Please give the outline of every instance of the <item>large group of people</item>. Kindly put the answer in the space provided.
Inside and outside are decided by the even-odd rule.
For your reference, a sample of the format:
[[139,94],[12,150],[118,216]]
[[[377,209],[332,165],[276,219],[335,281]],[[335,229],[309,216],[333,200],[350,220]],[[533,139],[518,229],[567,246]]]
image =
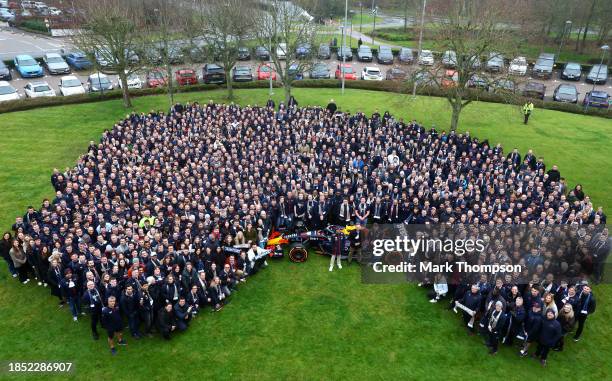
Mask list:
[[[516,149],[505,156],[503,148],[463,133],[428,130],[416,122],[396,119],[389,113],[340,112],[332,101],[327,107],[288,105],[244,106],[210,103],[175,104],[169,112],[132,113],[103,133],[99,143],[92,142],[74,167],[51,174],[55,198],[43,200],[39,208],[30,207],[2,238],[1,251],[13,276],[25,283],[34,278],[58,298],[60,306],[68,305],[74,320],[89,311],[93,336],[98,339],[98,326],[105,328],[112,353],[127,342],[122,334],[126,321],[131,336],[137,339],[156,330],[166,339],[183,330],[206,307],[218,311],[240,285],[267,263],[256,260],[261,244],[273,230],[291,230],[298,226],[317,230],[331,223],[367,225],[389,223],[426,224],[605,224],[606,217],[601,208],[595,209],[579,185],[569,190],[557,167],[549,168],[530,151],[523,158]],[[484,326],[497,333],[506,319],[499,313],[516,310],[521,295],[537,289],[538,295],[524,301],[525,328],[530,327],[537,307],[546,311],[539,324],[543,333],[548,325],[548,310],[565,311],[567,295],[574,295],[571,304],[576,318],[583,328],[582,310],[595,302],[588,286],[551,289],[534,285],[516,294],[512,286],[502,301],[497,285],[489,278],[480,284],[470,286],[465,295],[456,292],[466,306],[482,306]],[[545,359],[549,344],[537,350]]]

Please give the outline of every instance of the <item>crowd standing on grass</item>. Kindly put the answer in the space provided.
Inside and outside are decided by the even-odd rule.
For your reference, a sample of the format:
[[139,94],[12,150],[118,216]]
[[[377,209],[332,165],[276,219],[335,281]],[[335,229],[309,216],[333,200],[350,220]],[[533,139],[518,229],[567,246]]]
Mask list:
[[[266,107],[208,103],[177,104],[168,112],[132,113],[104,132],[99,143],[92,142],[75,167],[53,172],[51,179],[56,197],[44,200],[38,208],[30,207],[2,238],[2,254],[15,278],[26,284],[32,277],[57,297],[60,306],[68,305],[74,321],[87,311],[91,316],[92,335],[97,340],[99,324],[105,329],[113,354],[116,343],[125,346],[124,323],[135,340],[158,331],[166,340],[189,327],[190,322],[208,308],[217,312],[245,280],[260,269],[253,260],[258,244],[276,229],[290,230],[299,224],[315,230],[330,224],[412,223],[483,224],[605,224],[606,217],[601,208],[595,209],[579,185],[569,190],[556,165],[549,168],[529,150],[523,158],[516,149],[505,156],[502,146],[464,134],[426,129],[415,121],[396,120],[390,113],[340,112],[333,101],[326,107],[299,107],[294,99],[291,106],[269,102]],[[580,326],[575,336],[579,339],[587,316],[595,311],[595,297],[588,286],[533,285],[517,294],[511,283],[493,284],[485,277],[460,297],[469,306],[487,305],[482,324],[497,335],[508,311],[523,318],[529,341],[542,344],[537,353],[546,359],[546,348],[564,332],[571,330],[571,311],[561,313],[569,303]],[[561,332],[552,321],[561,317]]]

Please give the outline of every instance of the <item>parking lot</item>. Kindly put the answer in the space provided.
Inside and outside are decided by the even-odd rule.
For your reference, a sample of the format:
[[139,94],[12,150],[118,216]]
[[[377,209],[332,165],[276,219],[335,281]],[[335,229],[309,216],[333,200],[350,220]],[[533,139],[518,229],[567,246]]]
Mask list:
[[[0,46],[9,49],[15,49],[17,42],[23,44],[17,52],[21,54],[31,50],[31,56],[40,56],[46,52],[68,52],[70,48],[69,44],[62,39],[38,38],[25,34],[12,31],[1,31],[0,36]],[[551,80],[532,79],[536,81],[542,83],[546,86],[546,100],[551,100],[555,88],[562,83],[575,84],[579,93],[579,102],[582,102],[584,95],[592,89],[593,85],[584,82],[585,72],[580,82],[562,80],[558,77],[560,72],[556,69]],[[391,67],[400,67],[407,72],[409,76],[421,68],[416,64],[400,64],[396,57],[393,65],[383,65],[376,63],[376,58],[373,63],[359,62],[355,58],[350,63],[358,77],[365,66],[374,66],[379,68],[384,76]],[[61,76],[51,76],[45,70],[45,76],[41,78],[27,79],[21,78],[16,71],[12,70],[13,79],[10,81],[20,94],[24,94],[23,89],[28,82],[45,81],[59,94],[58,85]],[[186,64],[184,65],[176,65],[173,70],[185,67],[195,69],[201,82],[203,64]],[[328,65],[332,78],[339,62],[334,54],[331,59],[321,61]],[[261,62],[254,60],[237,62],[238,65],[247,65],[251,67],[254,78],[256,78],[257,68]],[[612,85],[610,81],[603,85],[596,85],[595,89],[612,93]],[[84,84],[88,76],[92,71],[73,72]],[[518,79],[520,91],[525,82],[532,80],[528,71],[527,75]],[[3,59],[10,59],[11,50],[2,50]],[[110,77],[116,87],[118,83],[118,79],[115,75]],[[139,74],[144,85],[145,71]],[[304,74],[304,78],[308,78],[308,69]]]

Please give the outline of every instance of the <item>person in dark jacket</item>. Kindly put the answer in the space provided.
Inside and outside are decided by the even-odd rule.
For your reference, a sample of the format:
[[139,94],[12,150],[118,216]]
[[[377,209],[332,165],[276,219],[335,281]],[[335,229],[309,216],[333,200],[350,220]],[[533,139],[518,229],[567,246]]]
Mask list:
[[551,348],[556,345],[558,341],[562,336],[562,331],[560,323],[555,318],[555,311],[549,308],[546,312],[546,317],[542,323],[538,342],[538,346],[534,357],[540,358],[541,366],[546,366],[547,357]]
[[497,354],[499,342],[502,335],[503,329],[506,323],[506,315],[504,311],[504,304],[499,300],[495,302],[495,307],[488,312],[486,316],[486,327],[487,333],[487,346],[491,355]]
[[170,335],[176,328],[176,320],[173,308],[172,303],[168,302],[169,303],[165,303],[165,307],[161,309],[158,314],[158,328],[164,339],[170,340]]
[[102,298],[100,294],[93,281],[87,281],[87,288],[83,294],[83,302],[85,306],[88,306],[88,310],[90,314],[91,320],[91,327],[92,335],[94,340],[99,340],[99,335],[97,330],[97,326],[101,319],[102,309]]
[[524,325],[526,317],[526,311],[523,305],[523,298],[519,296],[515,299],[513,303],[509,304],[509,311],[508,327],[505,338],[504,343],[510,346],[512,345],[513,341],[516,337],[524,332]]
[[466,325],[469,335],[473,335],[475,330],[474,323],[475,313],[479,310],[481,303],[482,296],[480,292],[479,288],[477,284],[472,284],[470,290],[465,293],[463,297],[458,301],[463,305],[470,309],[470,310],[474,311],[474,315],[471,314],[464,310],[462,310],[462,317],[465,325]]
[[575,318],[573,309],[572,305],[568,303],[563,306],[559,312],[557,319],[561,325],[562,333],[561,337],[553,349],[553,350],[558,351],[562,351],[564,346],[564,337],[570,332],[574,329],[575,323]]
[[63,277],[63,271],[61,265],[57,259],[53,259],[49,268],[47,276],[51,292],[51,294],[57,296],[59,299],[59,307],[62,307],[66,304],[62,296],[60,287],[60,283]]
[[154,320],[155,306],[155,302],[150,292],[150,284],[154,282],[154,280],[151,276],[150,282],[149,284],[149,280],[142,285],[142,289],[140,297],[139,315],[144,324],[144,333],[149,336],[153,335],[152,334],[152,329]]
[[139,320],[140,300],[140,296],[136,293],[131,285],[128,285],[125,290],[121,297],[120,304],[121,311],[126,318],[127,316],[129,329],[131,334],[135,339],[139,339],[141,336],[139,330]]
[[166,277],[166,281],[162,288],[162,294],[165,300],[165,302],[176,303],[178,302],[179,298],[182,294],[182,291],[180,283],[176,281],[174,275],[170,274]]
[[327,104],[326,109],[331,115],[335,114],[336,110],[337,110],[337,106],[334,100],[335,99],[330,99],[329,103]]
[[542,324],[541,306],[539,302],[535,302],[529,312],[525,321],[525,342],[520,352],[521,357],[527,356],[529,347],[532,343],[537,341],[539,337]]
[[589,285],[584,285],[581,291],[578,295],[577,307],[576,314],[577,315],[576,320],[578,323],[578,327],[574,337],[575,342],[579,341],[583,331],[587,317],[595,312],[596,306],[596,301],[591,289]]
[[116,351],[114,343],[115,337],[119,345],[125,346],[127,344],[122,335],[123,327],[123,322],[115,296],[110,296],[107,301],[108,305],[102,309],[101,324],[103,328],[107,331],[108,341],[111,353],[116,355]]
[[11,258],[9,253],[12,246],[12,237],[10,232],[5,232],[0,243],[0,254],[7,263],[9,271],[14,278],[18,276],[18,273]]
[[64,272],[64,277],[60,283],[60,287],[61,293],[63,298],[67,301],[73,316],[74,322],[78,321],[78,315],[81,311],[80,304],[80,300],[79,289],[77,286],[77,281],[73,275],[71,268],[66,268]]
[[192,316],[193,308],[186,303],[186,298],[181,296],[178,303],[174,307],[174,314],[176,318],[176,326],[179,331],[185,331],[188,327],[188,325],[191,320]]

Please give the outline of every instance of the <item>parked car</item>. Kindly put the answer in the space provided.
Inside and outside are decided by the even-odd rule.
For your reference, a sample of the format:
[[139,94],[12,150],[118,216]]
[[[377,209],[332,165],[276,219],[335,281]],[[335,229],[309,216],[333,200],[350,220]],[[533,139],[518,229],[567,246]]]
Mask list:
[[88,76],[87,81],[87,88],[89,92],[96,92],[113,90],[114,86],[110,79],[104,74],[97,72],[99,73],[94,73]]
[[434,63],[434,58],[433,54],[431,50],[422,50],[418,58],[418,63],[419,65],[432,66]]
[[399,52],[398,58],[400,63],[413,63],[414,61],[414,57],[413,52],[411,48],[403,47],[402,47]]
[[204,66],[202,70],[202,79],[205,84],[222,84],[226,82],[226,79],[224,70],[220,65],[207,63]]
[[285,60],[287,57],[287,44],[283,42],[282,42],[278,44],[276,50],[276,57],[280,60]]
[[55,7],[49,7],[46,13],[51,16],[60,16],[62,13],[63,12],[59,9]]
[[387,46],[379,46],[378,52],[377,55],[377,59],[378,63],[383,64],[393,64],[394,58],[391,48]]
[[515,93],[517,89],[517,86],[515,82],[509,79],[499,79],[494,82],[493,83],[492,87],[494,92],[497,93]]
[[14,22],[15,20],[15,15],[13,11],[7,8],[0,8],[0,20],[7,22]]
[[412,80],[418,86],[434,86],[435,82],[431,73],[426,71],[418,71],[413,75]]
[[292,63],[287,70],[287,73],[289,77],[294,79],[295,80],[301,80],[304,78],[303,75],[303,70],[298,63]]
[[44,72],[42,67],[40,65],[32,56],[28,55],[17,55],[14,59],[14,65],[16,70],[18,71],[22,78],[29,78],[40,77],[44,76]]
[[43,57],[43,61],[49,73],[53,75],[62,74],[67,74],[71,71],[69,66],[59,54],[55,53],[46,53]]
[[300,43],[296,48],[295,55],[297,59],[305,59],[310,56],[311,52],[311,45],[307,43]]
[[367,67],[364,67],[361,73],[361,79],[364,80],[369,80],[382,81],[383,79],[383,75],[379,68],[375,67],[365,66]]
[[527,82],[523,90],[523,96],[530,98],[538,98],[543,100],[545,96],[545,94],[546,88],[544,84],[536,82]]
[[64,76],[60,79],[58,87],[59,87],[59,91],[62,96],[66,96],[80,94],[85,94],[86,91],[81,82],[76,76],[70,75],[72,76]]
[[188,68],[184,68],[177,70],[175,73],[175,78],[179,86],[186,85],[194,85],[198,83],[197,75],[195,70]]
[[232,71],[232,80],[235,82],[246,82],[251,81],[253,80],[253,76],[252,71],[250,66],[243,65],[239,65],[239,66],[234,67]]
[[583,102],[584,106],[603,108],[608,109],[610,102],[610,96],[607,92],[603,91],[588,91],[585,95]]
[[513,59],[510,63],[509,67],[508,72],[511,75],[516,75],[521,76],[526,75],[528,66],[526,58],[522,56],[518,56]]
[[533,67],[532,72],[532,76],[540,78],[544,78],[551,79],[555,62],[555,55],[550,53],[541,53],[539,57]]
[[83,52],[71,52],[66,56],[66,60],[69,65],[76,70],[88,70],[93,66],[92,63]]
[[150,88],[162,87],[167,85],[167,81],[165,73],[160,69],[153,69],[148,71],[145,77],[146,86]]
[[8,101],[13,100],[19,100],[20,96],[17,91],[9,82],[5,81],[0,81],[0,102]]
[[490,90],[489,89],[489,80],[485,77],[481,75],[477,74],[473,74],[470,78],[467,83],[468,88],[474,88],[483,89],[486,91]]
[[577,90],[576,86],[568,84],[560,84],[554,91],[553,96],[553,100],[558,102],[571,103],[577,103],[579,94]]
[[471,62],[471,67],[474,69],[479,69],[481,66],[481,62],[479,57],[477,56],[479,55],[473,55],[467,58],[467,59],[470,64]]
[[442,63],[444,67],[451,68],[455,68],[457,64],[457,57],[456,52],[450,50],[446,50],[448,51],[445,51],[442,57]]
[[568,62],[564,67],[562,73],[561,71],[560,78],[562,79],[578,81],[580,81],[582,72],[580,64],[571,62]]
[[[144,86],[139,76],[135,73],[130,73],[127,77],[127,85],[128,89],[140,89]],[[120,80],[119,82],[118,80],[119,88],[122,88],[122,84]]]
[[323,43],[319,45],[318,53],[317,54],[317,58],[322,59],[330,59],[331,57],[331,50],[329,46],[330,45],[324,44]]
[[500,53],[494,52],[490,52],[488,58],[486,65],[486,70],[492,72],[502,72],[504,69],[504,58]]
[[449,70],[446,70],[444,75],[441,81],[441,87],[444,88],[449,88],[457,86],[457,85],[459,78],[458,73],[456,70],[452,69],[447,69]]
[[26,98],[51,97],[57,96],[56,95],[55,91],[51,88],[47,82],[28,82],[24,88],[24,91]]
[[601,64],[593,65],[589,73],[586,78],[586,82],[589,83],[600,84],[604,84],[607,82],[608,74],[608,66]]
[[365,45],[361,45],[358,50],[357,53],[357,59],[362,62],[371,62],[372,60],[372,51],[370,47]]
[[330,70],[326,64],[321,62],[318,62],[313,65],[310,72],[310,78],[313,79],[327,79],[331,78]]
[[12,80],[12,75],[10,69],[6,66],[2,60],[0,60],[0,80],[3,80],[8,81]]
[[255,51],[255,55],[258,60],[260,60],[265,61],[270,60],[270,54],[267,48],[266,48],[262,46],[258,46]]
[[406,79],[407,75],[407,72],[402,69],[398,67],[394,67],[394,68],[389,69],[386,74],[386,79],[389,80],[402,80]]
[[342,61],[344,59],[347,61],[352,61],[353,57],[352,50],[347,46],[343,46],[338,48],[337,53],[337,57],[338,61]]
[[357,78],[356,74],[353,68],[350,64],[338,64],[336,69],[335,72],[335,78],[337,79],[341,79],[343,74],[345,80],[356,80]]
[[272,69],[270,65],[266,63],[267,64],[260,64],[257,69],[257,80],[269,80],[271,75],[272,80],[276,80],[277,78],[276,72]]
[[251,54],[249,48],[245,47],[238,47],[237,55],[237,59],[240,61],[243,61],[250,60],[251,56]]

